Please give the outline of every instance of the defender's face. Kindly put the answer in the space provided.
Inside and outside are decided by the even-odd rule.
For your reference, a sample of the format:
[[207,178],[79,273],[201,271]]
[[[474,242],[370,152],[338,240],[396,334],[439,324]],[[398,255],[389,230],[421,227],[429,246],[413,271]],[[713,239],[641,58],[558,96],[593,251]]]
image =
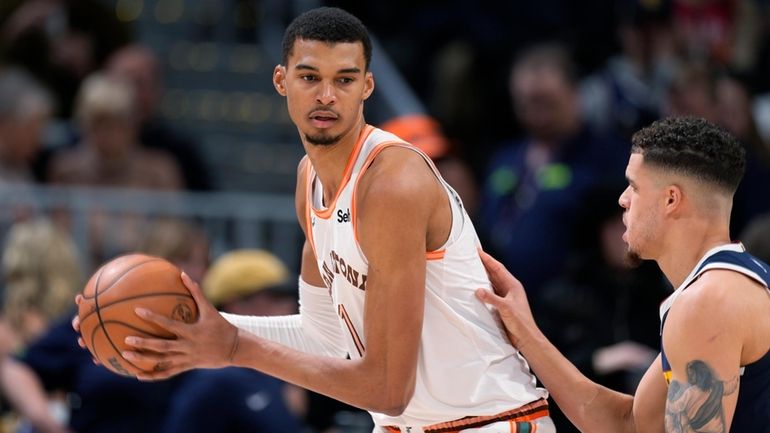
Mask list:
[[289,115],[301,134],[308,143],[316,145],[332,145],[351,132],[363,119],[363,103],[371,94],[374,88],[374,82],[371,72],[367,72],[363,46],[360,42],[331,44],[319,41],[296,39],[292,52],[285,65],[276,66],[273,79],[276,88],[280,94],[286,96]]
[[634,153],[630,157],[626,172],[629,185],[619,198],[619,204],[624,209],[623,220],[625,231],[622,236],[627,245],[628,260],[633,264],[643,259],[651,259],[655,257],[656,251],[656,241],[660,235],[659,229],[661,225],[664,201],[663,189],[656,183],[651,169],[643,164],[643,155]]

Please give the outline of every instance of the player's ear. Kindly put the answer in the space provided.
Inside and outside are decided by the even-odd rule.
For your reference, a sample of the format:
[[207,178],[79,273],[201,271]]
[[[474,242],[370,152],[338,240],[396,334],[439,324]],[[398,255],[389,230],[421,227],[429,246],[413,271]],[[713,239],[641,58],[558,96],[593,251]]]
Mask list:
[[275,66],[273,74],[273,84],[278,93],[283,96],[286,96],[286,70],[285,66],[279,64]]
[[671,213],[675,212],[680,209],[683,201],[683,193],[681,188],[677,184],[672,184],[666,188],[666,194],[665,198],[666,202],[665,206],[666,210],[666,213]]
[[373,92],[375,85],[373,75],[371,71],[367,71],[365,74],[364,85],[364,91],[363,98],[364,100],[368,99]]

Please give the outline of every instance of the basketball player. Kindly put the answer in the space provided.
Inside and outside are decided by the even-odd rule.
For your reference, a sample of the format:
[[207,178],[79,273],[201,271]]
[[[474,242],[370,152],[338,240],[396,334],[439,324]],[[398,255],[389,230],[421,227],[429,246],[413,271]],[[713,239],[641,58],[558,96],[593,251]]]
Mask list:
[[524,359],[507,342],[496,317],[473,296],[476,286],[491,287],[478,253],[476,233],[456,194],[440,177],[429,158],[401,139],[364,123],[363,104],[375,88],[370,70],[371,42],[362,22],[338,8],[319,8],[301,15],[288,27],[283,40],[283,62],[274,69],[273,84],[286,99],[290,116],[296,125],[307,156],[299,163],[296,202],[299,221],[306,235],[299,286],[301,310],[298,316],[250,317],[216,313],[189,278],[184,277],[201,310],[200,322],[188,326],[139,309],[136,314],[175,333],[176,341],[130,337],[126,341],[138,349],[124,355],[130,361],[155,361],[159,371],[141,378],[147,380],[163,379],[190,368],[236,366],[253,368],[372,412],[376,432],[553,432],[543,389],[537,387]]
[[510,340],[522,353],[564,412],[581,431],[602,432],[701,432],[770,433],[770,267],[747,253],[741,243],[730,243],[729,224],[733,195],[742,176],[745,163],[744,150],[732,136],[703,120],[690,118],[660,120],[635,134],[626,174],[629,185],[618,201],[624,209],[625,239],[630,258],[655,260],[676,290],[661,306],[662,350],[641,381],[634,397],[609,390],[589,381],[547,341],[534,322],[521,285],[500,263],[485,255],[483,259],[497,294],[481,289],[477,293],[480,298],[498,309],[507,329]]

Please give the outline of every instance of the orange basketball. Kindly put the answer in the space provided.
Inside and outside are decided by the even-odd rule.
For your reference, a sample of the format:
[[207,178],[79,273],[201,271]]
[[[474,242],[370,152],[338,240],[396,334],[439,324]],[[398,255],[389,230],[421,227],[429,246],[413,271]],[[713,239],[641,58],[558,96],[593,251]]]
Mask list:
[[137,307],[142,307],[170,318],[188,323],[196,322],[198,315],[198,309],[190,293],[182,281],[180,269],[164,259],[140,254],[131,254],[119,257],[107,263],[95,272],[84,288],[79,306],[80,331],[84,342],[95,358],[108,369],[125,376],[134,376],[139,373],[153,371],[157,366],[130,362],[121,356],[121,351],[133,349],[123,342],[127,336],[163,338],[174,338],[174,336],[134,314]]

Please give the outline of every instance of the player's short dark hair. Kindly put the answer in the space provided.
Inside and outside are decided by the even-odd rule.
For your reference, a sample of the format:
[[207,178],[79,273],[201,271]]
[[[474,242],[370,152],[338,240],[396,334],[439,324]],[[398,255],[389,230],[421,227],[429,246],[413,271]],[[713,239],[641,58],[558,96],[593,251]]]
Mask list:
[[282,61],[285,66],[288,59],[292,53],[295,41],[299,39],[325,42],[330,44],[341,43],[350,43],[361,42],[363,46],[366,67],[367,71],[370,65],[372,53],[372,43],[366,28],[360,20],[351,14],[341,9],[332,7],[320,7],[306,12],[300,15],[292,21],[285,31],[282,43]]
[[644,163],[673,171],[719,187],[731,193],[735,192],[745,171],[745,150],[735,137],[721,128],[714,125],[703,119],[691,117],[678,117],[659,120],[633,134],[631,152],[642,154],[644,158]]

